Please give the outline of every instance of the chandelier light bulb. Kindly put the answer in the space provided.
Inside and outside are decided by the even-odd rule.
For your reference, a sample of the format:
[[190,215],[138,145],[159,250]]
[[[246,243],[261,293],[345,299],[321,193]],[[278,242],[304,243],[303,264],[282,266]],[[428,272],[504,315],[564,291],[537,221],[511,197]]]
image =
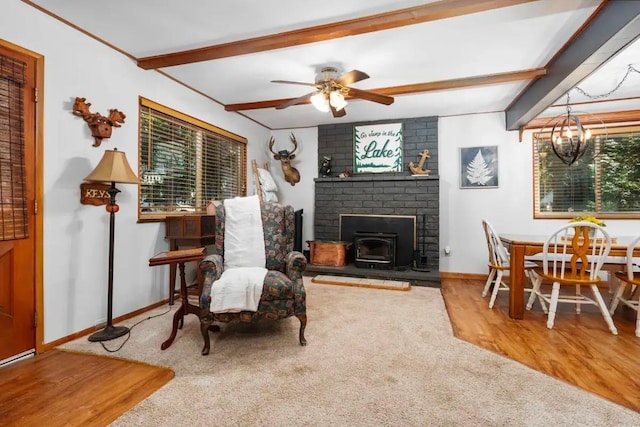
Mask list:
[[347,104],[346,100],[345,100],[343,95],[340,91],[336,90],[335,90],[330,93],[330,104],[334,107],[336,111],[339,111],[343,109]]
[[592,135],[590,129],[586,129],[585,134],[585,140],[589,140],[590,139]]
[[319,92],[311,96],[310,100],[316,109],[322,112],[330,112],[329,103],[324,93],[325,92]]
[[566,136],[569,139],[571,139],[573,135],[573,134],[570,127],[567,127]]

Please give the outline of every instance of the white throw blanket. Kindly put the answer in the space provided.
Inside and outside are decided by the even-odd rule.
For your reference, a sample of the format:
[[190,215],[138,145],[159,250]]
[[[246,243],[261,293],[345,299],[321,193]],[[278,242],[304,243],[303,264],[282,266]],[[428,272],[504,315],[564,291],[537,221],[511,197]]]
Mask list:
[[249,311],[256,311],[261,297],[264,279],[268,269],[261,267],[238,267],[225,270],[219,279],[213,284],[210,311],[214,313]]
[[216,313],[225,312],[256,311],[260,300],[265,276],[267,272],[264,239],[259,198],[255,195],[248,197],[238,197],[224,201],[225,213],[224,252],[224,266],[222,275],[213,285],[211,292],[211,302],[210,311]]
[[264,240],[259,198],[255,195],[247,197],[238,197],[224,201],[225,213],[224,252],[224,269],[239,267],[265,267],[266,263]]

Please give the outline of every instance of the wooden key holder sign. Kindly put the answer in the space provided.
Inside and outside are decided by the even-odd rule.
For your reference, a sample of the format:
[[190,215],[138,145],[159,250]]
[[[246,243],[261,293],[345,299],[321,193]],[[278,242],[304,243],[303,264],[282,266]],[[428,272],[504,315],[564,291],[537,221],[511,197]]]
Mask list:
[[110,196],[107,190],[111,187],[109,184],[89,182],[80,184],[81,194],[80,200],[81,204],[99,206],[109,204]]

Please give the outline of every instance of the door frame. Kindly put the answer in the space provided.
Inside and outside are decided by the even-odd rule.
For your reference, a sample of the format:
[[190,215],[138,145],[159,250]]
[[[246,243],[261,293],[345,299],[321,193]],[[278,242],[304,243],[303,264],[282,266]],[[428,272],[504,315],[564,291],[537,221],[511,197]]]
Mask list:
[[44,139],[43,129],[44,117],[44,56],[32,51],[4,40],[0,39],[0,46],[30,57],[35,61],[35,84],[38,92],[32,95],[36,98],[35,107],[34,133],[35,143],[35,206],[28,207],[35,210],[35,255],[34,265],[35,269],[34,275],[35,297],[35,349],[36,355],[46,350],[44,343],[43,262],[43,254],[44,208],[43,199],[44,191],[43,187]]

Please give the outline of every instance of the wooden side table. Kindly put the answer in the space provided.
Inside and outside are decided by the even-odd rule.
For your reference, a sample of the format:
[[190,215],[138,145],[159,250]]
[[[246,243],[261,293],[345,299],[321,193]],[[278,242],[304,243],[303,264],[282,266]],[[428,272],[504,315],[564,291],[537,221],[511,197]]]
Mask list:
[[[204,259],[206,250],[203,246],[199,248],[169,251],[160,253],[149,259],[149,266],[168,265],[173,266],[174,272],[177,265],[180,271],[180,285],[181,305],[174,315],[171,335],[166,341],[162,343],[161,348],[163,350],[167,349],[173,342],[179,328],[181,329],[184,323],[184,316],[191,313],[199,316],[200,309],[198,305],[191,304],[188,300],[188,293],[185,275],[185,262],[199,262]],[[201,292],[202,288],[202,277],[199,269],[196,269],[197,273],[198,291],[198,296]]]
[[[176,251],[183,247],[197,247],[215,244],[215,215],[189,215],[187,216],[166,217],[165,222],[165,237],[169,242],[169,251]],[[174,305],[174,299],[176,276],[176,264],[170,264],[169,285],[169,305]]]

